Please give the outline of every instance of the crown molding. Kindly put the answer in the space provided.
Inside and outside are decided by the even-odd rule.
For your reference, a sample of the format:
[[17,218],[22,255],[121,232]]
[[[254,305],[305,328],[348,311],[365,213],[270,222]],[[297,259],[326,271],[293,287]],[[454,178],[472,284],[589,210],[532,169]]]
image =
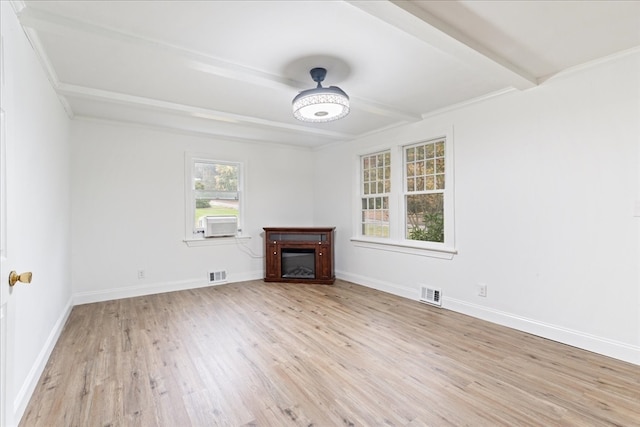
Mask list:
[[10,0],[11,5],[16,15],[19,15],[26,7],[26,3],[22,0]]
[[565,69],[557,73],[544,76],[538,79],[538,83],[542,84],[548,81],[572,75],[579,72],[600,66],[600,65],[618,60],[636,54],[640,54],[640,45],[632,48],[625,50],[581,64]]

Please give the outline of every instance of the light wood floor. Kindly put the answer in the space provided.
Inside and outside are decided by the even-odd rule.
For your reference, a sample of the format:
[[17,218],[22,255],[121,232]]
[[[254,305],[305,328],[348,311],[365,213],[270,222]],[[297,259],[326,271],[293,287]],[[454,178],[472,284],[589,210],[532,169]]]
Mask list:
[[73,310],[21,422],[21,426],[462,426],[640,426],[640,366],[625,363],[461,315],[338,280],[334,286],[267,283],[257,281],[77,306]]

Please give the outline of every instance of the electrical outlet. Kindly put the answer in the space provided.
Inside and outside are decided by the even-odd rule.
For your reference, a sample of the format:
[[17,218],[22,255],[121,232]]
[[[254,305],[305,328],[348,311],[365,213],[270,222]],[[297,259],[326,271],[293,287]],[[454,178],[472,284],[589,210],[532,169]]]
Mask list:
[[139,269],[137,273],[138,279],[143,280],[141,279],[145,279],[145,270],[143,269]]
[[482,297],[486,297],[487,295],[487,285],[482,283],[479,283],[477,286],[477,292],[478,296]]

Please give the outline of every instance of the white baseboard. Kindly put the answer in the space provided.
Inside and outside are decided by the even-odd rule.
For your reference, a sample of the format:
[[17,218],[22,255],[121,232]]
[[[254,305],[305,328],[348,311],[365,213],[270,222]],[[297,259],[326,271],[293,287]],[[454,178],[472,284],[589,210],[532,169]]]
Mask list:
[[32,395],[45,368],[51,354],[65,325],[73,307],[72,302],[72,298],[70,298],[57,321],[54,325],[47,339],[31,369],[28,374],[13,403],[13,420],[20,420],[22,417]]
[[[443,296],[442,301],[442,308],[457,312],[504,326],[562,343],[634,364],[640,365],[640,347],[625,343],[546,323],[464,301]],[[392,283],[381,281],[373,278],[342,272],[336,275],[341,279],[406,298],[414,300],[419,300],[419,294],[417,289],[408,289]]]
[[635,364],[640,366],[640,347],[574,330],[501,311],[452,298],[443,297],[443,308],[447,309],[525,332],[565,344],[603,355]]
[[419,296],[418,290],[411,290],[393,283],[379,280],[370,277],[352,274],[341,271],[336,271],[336,276],[340,279],[385,292],[410,299],[417,300]]
[[253,280],[257,280],[263,278],[263,271],[259,271],[232,275],[227,277],[227,282],[213,284],[203,279],[191,279],[167,282],[159,282],[141,285],[124,287],[105,290],[73,293],[73,305],[77,305],[135,297],[161,293],[215,286],[226,283],[232,283]]

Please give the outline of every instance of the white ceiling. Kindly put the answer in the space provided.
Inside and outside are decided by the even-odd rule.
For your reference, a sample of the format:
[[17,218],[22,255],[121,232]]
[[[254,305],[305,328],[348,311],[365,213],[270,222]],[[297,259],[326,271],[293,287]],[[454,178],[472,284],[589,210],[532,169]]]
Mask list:
[[[241,140],[266,141],[310,147],[351,139],[414,121],[449,107],[512,90],[526,90],[565,70],[612,55],[640,51],[640,1],[299,1],[257,1],[13,1],[18,16],[70,115],[143,124]],[[293,119],[290,100],[301,90],[315,87],[308,71],[317,65],[329,70],[324,85],[340,86],[351,98],[351,112],[345,119],[325,124],[306,124]]]

